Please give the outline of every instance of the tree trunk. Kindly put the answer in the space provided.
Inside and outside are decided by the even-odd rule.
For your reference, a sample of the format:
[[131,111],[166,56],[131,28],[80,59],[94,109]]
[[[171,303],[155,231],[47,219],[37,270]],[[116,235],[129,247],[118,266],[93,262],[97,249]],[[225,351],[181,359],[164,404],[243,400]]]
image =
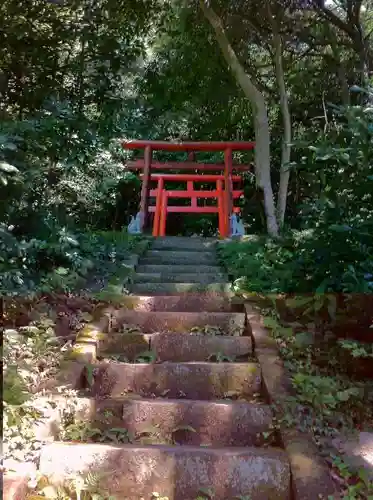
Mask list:
[[200,6],[205,16],[210,23],[214,30],[216,38],[225,59],[237,82],[250,102],[253,111],[254,117],[255,139],[256,143],[255,152],[255,170],[257,183],[263,191],[267,228],[268,234],[273,237],[278,237],[278,227],[275,210],[275,206],[270,175],[270,133],[266,101],[263,95],[259,90],[257,86],[245,71],[236,54],[229,42],[222,23],[219,17],[205,0],[200,0]]
[[78,82],[77,81],[78,93],[78,111],[79,115],[83,115],[84,105],[84,97],[85,93],[84,84],[85,59],[86,42],[84,31],[83,32],[81,42],[81,50],[79,60],[80,58],[79,65],[79,70],[77,78]]
[[292,132],[291,117],[289,109],[288,97],[286,90],[284,75],[282,60],[282,42],[281,37],[277,30],[277,26],[273,26],[273,43],[275,52],[274,55],[275,70],[280,99],[280,106],[283,124],[283,134],[281,160],[280,180],[277,203],[277,219],[280,226],[282,226],[284,222],[287,202],[287,197],[290,174],[289,164],[291,156],[291,148]]
[[274,198],[272,188],[270,173],[270,133],[267,109],[264,98],[257,103],[254,109],[255,150],[255,162],[257,183],[263,191],[264,199],[264,205],[268,234],[275,237],[278,237],[278,227],[275,210]]
[[335,31],[336,30],[331,29],[331,25],[327,27],[330,40],[330,45],[333,55],[334,63],[336,68],[336,72],[341,86],[341,96],[342,102],[344,106],[350,106],[350,94],[346,71],[345,63],[343,60],[343,48],[340,47]]

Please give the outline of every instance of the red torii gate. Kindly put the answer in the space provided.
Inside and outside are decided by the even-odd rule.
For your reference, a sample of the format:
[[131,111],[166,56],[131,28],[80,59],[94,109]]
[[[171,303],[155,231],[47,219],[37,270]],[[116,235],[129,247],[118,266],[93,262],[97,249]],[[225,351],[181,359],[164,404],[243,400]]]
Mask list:
[[[128,162],[127,168],[134,171],[142,171],[142,183],[140,207],[140,213],[144,214],[143,227],[147,227],[148,213],[155,213],[153,225],[153,236],[166,236],[167,213],[218,213],[219,219],[219,235],[224,238],[230,236],[230,217],[232,213],[238,213],[240,208],[234,206],[234,200],[238,199],[243,193],[243,189],[233,190],[233,183],[239,183],[243,180],[240,175],[233,175],[234,172],[242,172],[251,170],[251,165],[234,165],[232,159],[232,152],[252,150],[256,145],[252,142],[185,142],[179,143],[173,142],[138,140],[122,141],[122,148],[131,150],[144,149],[144,158]],[[152,162],[152,153],[156,150],[175,152],[188,152],[188,162]],[[194,161],[195,152],[224,152],[224,164],[207,164]],[[212,171],[220,171],[219,174],[152,173],[152,169],[158,171],[169,170],[185,171],[189,170]],[[164,186],[165,181],[181,181],[187,183],[187,189],[182,191],[178,190],[167,190]],[[167,201],[171,198],[191,199],[191,206],[169,206]],[[215,182],[215,190],[194,190],[194,182]],[[217,198],[217,206],[198,206],[197,198]],[[156,201],[155,206],[149,206],[149,197],[155,197]],[[150,189],[150,181],[157,181],[157,189]]]

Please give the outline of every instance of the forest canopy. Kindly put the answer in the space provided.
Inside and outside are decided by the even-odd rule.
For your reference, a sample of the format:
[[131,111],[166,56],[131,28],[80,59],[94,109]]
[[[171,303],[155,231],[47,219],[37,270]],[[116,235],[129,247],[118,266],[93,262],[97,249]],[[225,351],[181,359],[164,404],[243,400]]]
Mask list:
[[[0,197],[2,290],[12,286],[14,272],[23,274],[35,260],[42,266],[39,254],[65,252],[62,235],[111,229],[123,230],[138,209],[140,180],[125,167],[130,154],[121,149],[119,140],[135,138],[174,140],[256,140],[255,158],[242,158],[255,163],[255,174],[246,175],[242,214],[250,233],[289,238],[310,265],[320,261],[327,267],[338,262],[331,281],[351,272],[363,288],[372,272],[373,114],[372,73],[373,2],[352,0],[327,2],[290,0],[257,2],[191,1],[38,0],[21,2],[6,0],[1,7],[1,44]],[[183,220],[185,234],[214,234],[218,226],[213,218],[186,216]],[[169,222],[171,234],[181,224]],[[203,160],[214,161],[213,154]]]

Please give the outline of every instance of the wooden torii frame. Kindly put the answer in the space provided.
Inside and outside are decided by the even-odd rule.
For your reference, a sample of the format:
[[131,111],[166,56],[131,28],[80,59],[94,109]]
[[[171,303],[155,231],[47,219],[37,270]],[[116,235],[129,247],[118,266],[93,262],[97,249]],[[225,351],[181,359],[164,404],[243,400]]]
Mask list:
[[[155,213],[153,227],[153,236],[166,236],[167,213],[219,213],[219,235],[224,238],[230,236],[230,216],[240,211],[239,207],[234,207],[234,200],[238,199],[243,193],[242,189],[234,190],[232,185],[242,180],[238,173],[251,170],[251,165],[233,165],[232,152],[252,150],[255,146],[253,142],[184,142],[180,143],[159,141],[132,140],[122,142],[122,148],[130,150],[144,149],[144,158],[127,162],[127,168],[134,171],[141,171],[142,184],[140,206],[140,212],[143,216],[143,228],[147,228],[149,213]],[[157,150],[172,152],[188,152],[188,162],[153,162],[152,153]],[[195,152],[219,152],[224,152],[224,164],[207,164],[194,161]],[[164,186],[165,181],[177,181],[186,182],[187,190],[167,190]],[[202,191],[194,189],[194,182],[215,182],[215,190]],[[191,206],[168,206],[169,198],[191,199]],[[198,206],[197,198],[217,198],[217,206]],[[191,174],[183,173],[159,173],[164,170],[183,171],[195,171]],[[155,197],[156,201],[155,206],[150,206],[149,197]],[[150,189],[151,181],[157,181],[157,189]],[[221,172],[218,174],[194,173],[197,170],[203,172]]]

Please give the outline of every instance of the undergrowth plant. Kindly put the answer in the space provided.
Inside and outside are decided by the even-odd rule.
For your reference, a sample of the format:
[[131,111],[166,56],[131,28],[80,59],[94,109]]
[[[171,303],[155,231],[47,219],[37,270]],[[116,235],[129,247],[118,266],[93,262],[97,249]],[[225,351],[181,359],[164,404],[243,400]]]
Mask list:
[[[100,298],[99,294],[105,295],[103,289],[110,284],[114,286],[121,282],[121,288],[115,291],[122,294],[124,286],[131,277],[132,268],[124,263],[133,254],[141,254],[149,244],[149,240],[140,236],[128,235],[126,231],[120,231],[112,232],[108,231],[94,232],[72,231],[65,228],[51,227],[43,240],[35,238],[25,239],[20,239],[13,234],[12,229],[0,224],[0,295],[19,297],[27,297],[45,293],[68,292],[84,289],[85,286]],[[93,269],[99,270],[96,274],[94,284],[90,279],[90,274]],[[113,294],[113,290],[106,290],[106,295]],[[102,285],[97,288],[97,281],[102,281]]]
[[51,482],[47,476],[40,476],[37,480],[34,488],[35,493],[29,493],[26,500],[40,500],[44,499],[55,500],[120,500],[115,497],[106,494],[100,486],[100,481],[103,479],[102,474],[90,473],[78,475],[74,475],[66,479],[63,485],[57,485]]
[[[47,396],[39,397],[38,391],[45,382],[56,376],[64,355],[59,340],[54,337],[54,324],[50,318],[44,318],[27,326],[3,330],[3,403],[4,407],[3,420],[4,459],[19,461],[31,460],[38,456],[41,444],[35,437],[35,424],[49,414],[55,406],[54,399]],[[67,391],[67,395],[72,403],[76,397],[73,391]]]

